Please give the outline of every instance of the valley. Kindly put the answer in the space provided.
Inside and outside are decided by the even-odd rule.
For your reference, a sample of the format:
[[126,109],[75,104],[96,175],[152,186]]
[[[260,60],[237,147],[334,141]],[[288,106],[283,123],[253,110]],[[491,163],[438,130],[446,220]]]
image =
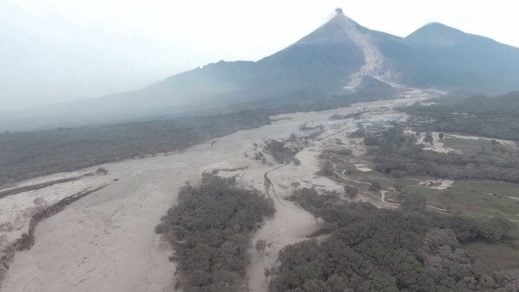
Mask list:
[[[337,137],[347,141],[347,134],[356,130],[356,120],[329,121],[331,115],[361,112],[363,121],[375,124],[385,124],[395,120],[405,119],[405,115],[394,111],[395,107],[407,105],[429,98],[429,94],[421,92],[410,98],[356,104],[350,107],[327,111],[289,114],[273,117],[270,125],[242,131],[177,152],[146,158],[106,164],[75,172],[58,174],[26,181],[19,185],[30,185],[89,173],[101,167],[106,170],[106,174],[85,177],[36,190],[31,190],[1,199],[2,221],[13,226],[2,231],[2,247],[6,246],[27,230],[30,217],[39,208],[38,203],[49,205],[74,193],[106,184],[106,187],[72,204],[61,212],[41,222],[36,229],[34,246],[29,250],[16,252],[2,286],[6,291],[103,291],[156,290],[160,287],[172,287],[175,264],[167,260],[170,250],[153,231],[161,216],[175,201],[175,195],[187,180],[196,184],[202,172],[220,171],[220,175],[236,176],[240,185],[264,191],[266,172],[272,184],[272,190],[268,194],[274,201],[277,212],[255,235],[255,240],[262,239],[269,243],[264,257],[252,252],[252,263],[248,270],[252,291],[265,291],[269,281],[263,275],[263,270],[274,265],[279,251],[285,246],[303,240],[319,227],[313,216],[285,199],[294,187],[290,183],[296,183],[301,187],[315,187],[320,190],[341,191],[342,186],[332,180],[315,174],[319,169],[318,155]],[[287,140],[291,134],[301,137],[310,136],[308,143],[295,157],[301,162],[298,166],[291,164],[283,167],[271,159],[264,163],[250,158],[266,139]],[[299,129],[302,124],[325,126],[321,132],[311,134]],[[359,198],[379,204],[377,198]]]
[[[197,185],[203,173],[235,178],[240,187],[262,192],[273,204],[276,213],[262,223],[250,239],[251,244],[262,240],[266,245],[261,251],[249,248],[250,263],[245,270],[244,281],[251,292],[276,291],[271,284],[280,267],[279,256],[283,250],[315,238],[328,238],[329,224],[306,203],[293,200],[293,193],[309,189],[325,196],[339,196],[340,201],[356,204],[369,203],[383,210],[398,210],[411,194],[418,194],[426,200],[426,209],[433,214],[453,216],[463,215],[482,220],[496,216],[505,218],[512,224],[519,222],[519,203],[515,178],[509,182],[473,180],[479,176],[450,178],[420,172],[397,174],[396,170],[386,171],[377,164],[375,148],[390,140],[376,140],[387,135],[388,139],[400,139],[398,135],[417,139],[408,146],[397,148],[401,151],[407,147],[423,147],[423,155],[474,155],[482,147],[489,147],[489,158],[518,151],[514,143],[503,140],[496,142],[489,138],[437,132],[430,134],[416,132],[415,117],[401,111],[442,97],[441,92],[414,90],[405,91],[399,99],[359,103],[346,107],[323,111],[290,113],[270,116],[270,124],[212,139],[182,150],[147,157],[97,165],[84,169],[27,180],[0,191],[9,194],[0,200],[2,226],[1,233],[2,260],[4,265],[2,287],[8,291],[153,291],[177,289],[181,279],[176,279],[176,262],[167,260],[173,249],[154,230],[169,207],[176,204],[176,195],[186,182]],[[32,242],[25,246],[24,237],[36,215],[51,209],[79,193],[89,194],[42,219],[31,232]],[[476,241],[467,246],[468,250],[482,249],[485,255],[493,253],[493,245],[481,245]],[[515,269],[515,265],[502,259],[491,265]],[[394,137],[390,135],[398,125],[406,130]],[[398,170],[399,162],[390,166]],[[474,146],[474,140],[484,144]]]
[[169,77],[141,89],[88,100],[44,106],[0,115],[0,214],[0,290],[12,292],[131,291],[228,292],[459,291],[518,291],[519,279],[519,92],[515,92],[519,78],[519,49],[437,23],[429,23],[404,38],[363,27],[336,8],[336,14],[320,27],[283,49],[256,61],[220,61]]

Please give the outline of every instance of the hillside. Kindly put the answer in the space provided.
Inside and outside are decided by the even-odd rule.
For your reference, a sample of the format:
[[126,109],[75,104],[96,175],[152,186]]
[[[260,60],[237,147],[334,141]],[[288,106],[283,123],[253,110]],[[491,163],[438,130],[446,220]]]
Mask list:
[[337,9],[337,14],[322,26],[288,47],[256,62],[244,61],[214,63],[170,77],[137,91],[117,94],[100,98],[47,106],[21,112],[3,113],[0,119],[0,130],[22,130],[102,123],[124,122],[144,119],[225,113],[245,109],[285,107],[309,102],[318,102],[331,96],[346,96],[356,91],[366,76],[396,87],[436,88],[449,91],[462,91],[472,93],[487,93],[504,92],[519,89],[519,49],[436,23],[426,25],[404,38],[365,28],[343,14],[341,9]]
[[414,59],[416,70],[407,73],[414,73],[414,76],[407,74],[405,82],[421,87],[436,86],[448,89],[461,89],[474,93],[493,93],[517,90],[519,81],[519,49],[514,47],[499,43],[489,38],[465,33],[459,30],[437,23],[433,23],[420,28],[405,39],[409,45],[420,52],[420,58]]

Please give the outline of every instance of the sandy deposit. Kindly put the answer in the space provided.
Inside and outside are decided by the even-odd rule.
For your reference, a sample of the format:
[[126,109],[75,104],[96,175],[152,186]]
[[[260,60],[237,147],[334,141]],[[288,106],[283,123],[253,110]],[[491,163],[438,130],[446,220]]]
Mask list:
[[356,169],[362,172],[371,172],[372,170],[372,169],[368,167],[364,164],[355,164]]
[[[175,281],[174,276],[175,264],[167,259],[172,249],[153,232],[166,210],[175,203],[177,191],[186,181],[197,182],[202,172],[225,168],[227,174],[234,172],[243,186],[264,190],[264,175],[268,170],[274,189],[268,193],[273,198],[277,212],[255,235],[253,240],[264,239],[269,245],[264,256],[257,255],[255,250],[251,250],[252,263],[248,270],[251,291],[266,291],[268,280],[264,276],[264,268],[272,268],[276,263],[278,251],[285,246],[305,239],[307,235],[318,229],[318,223],[312,215],[284,199],[292,190],[292,182],[299,182],[300,187],[309,186],[331,190],[342,190],[341,186],[330,180],[315,175],[317,168],[317,156],[332,138],[347,139],[347,133],[356,130],[356,121],[345,121],[332,125],[326,124],[332,114],[347,114],[361,110],[377,112],[377,116],[366,114],[366,122],[381,122],[379,115],[381,111],[389,121],[393,116],[392,108],[424,100],[428,95],[422,92],[407,99],[362,103],[346,108],[320,112],[299,113],[276,116],[272,125],[240,132],[221,138],[215,143],[209,142],[192,147],[180,153],[173,153],[142,159],[131,160],[102,165],[108,171],[108,175],[87,177],[79,180],[17,195],[0,200],[0,219],[17,227],[2,234],[5,242],[13,240],[23,231],[33,208],[40,202],[52,202],[85,189],[108,183],[107,187],[74,203],[61,212],[41,222],[36,231],[36,243],[30,250],[17,253],[2,286],[4,291],[171,291]],[[283,167],[265,164],[247,157],[243,153],[254,152],[254,143],[261,145],[265,139],[287,139],[292,132],[301,135],[297,127],[305,122],[309,124],[325,124],[324,132],[297,155],[302,165],[290,165]],[[56,179],[56,175],[31,180],[23,183],[28,184]],[[94,171],[98,166],[91,169],[59,175],[73,176],[89,171]]]
[[455,181],[453,180],[439,179],[435,180],[426,180],[419,183],[421,185],[430,187],[432,189],[440,190],[444,190],[450,187],[454,184]]

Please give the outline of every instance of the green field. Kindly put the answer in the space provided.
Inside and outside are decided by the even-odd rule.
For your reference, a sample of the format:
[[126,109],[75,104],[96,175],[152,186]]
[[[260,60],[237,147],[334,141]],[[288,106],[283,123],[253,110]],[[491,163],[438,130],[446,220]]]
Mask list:
[[419,185],[410,185],[405,188],[406,191],[423,195],[427,200],[430,205],[453,212],[460,212],[475,216],[490,216],[501,215],[513,220],[519,220],[519,185],[501,182],[491,181],[481,181],[467,180],[465,181],[456,181],[450,188],[443,190],[438,190]]
[[[369,182],[377,182],[383,191],[394,188],[404,193],[409,193],[421,195],[426,198],[430,210],[440,212],[459,213],[476,217],[484,217],[503,216],[519,224],[519,183],[504,182],[499,180],[492,180],[492,173],[496,173],[496,178],[504,178],[508,171],[512,173],[518,171],[517,166],[519,155],[519,150],[513,146],[503,145],[496,141],[485,139],[466,139],[451,137],[447,134],[441,141],[447,147],[462,151],[458,156],[466,157],[466,163],[473,165],[465,169],[461,164],[459,171],[466,169],[473,171],[484,166],[489,169],[488,175],[491,179],[475,179],[465,178],[457,179],[452,186],[442,190],[420,184],[425,181],[438,179],[438,177],[409,175],[400,178],[376,171],[366,172],[358,171],[354,165],[358,160],[348,161],[348,158],[337,159],[336,167],[340,170],[346,170],[345,175],[350,179],[368,184],[361,184],[344,180],[347,184],[358,187],[366,197],[381,199],[378,191],[369,190]],[[385,194],[388,201],[397,201],[402,198],[398,191]],[[366,156],[367,161],[359,161],[370,167],[376,168],[370,156]],[[442,165],[447,171],[460,165]],[[415,157],[416,159],[427,158],[427,155]],[[501,168],[501,172],[493,171],[494,168]],[[463,173],[457,175],[463,178]],[[343,179],[337,178],[341,182]],[[453,159],[459,159],[454,156]]]
[[[375,181],[379,183],[383,189],[388,189],[397,185],[402,186],[404,192],[419,194],[425,197],[428,205],[447,210],[454,213],[458,212],[477,217],[495,216],[500,215],[510,219],[519,221],[519,184],[485,180],[463,180],[455,181],[452,186],[444,190],[439,190],[426,186],[419,183],[432,178],[418,177],[393,178],[375,171],[364,173],[355,173],[350,176],[353,179],[366,182]],[[353,184],[363,189],[367,189],[366,185]]]
[[494,242],[477,241],[462,245],[477,258],[481,260],[482,264],[480,266],[484,272],[490,272],[498,270],[508,270],[519,269],[519,243],[503,242],[496,243]]
[[448,136],[440,141],[447,147],[453,148],[457,150],[461,150],[463,154],[469,156],[480,155],[484,155],[485,157],[489,157],[500,160],[506,160],[511,158],[509,157],[517,158],[519,155],[519,151],[512,147],[488,140],[480,139],[479,140],[473,139],[465,139]]

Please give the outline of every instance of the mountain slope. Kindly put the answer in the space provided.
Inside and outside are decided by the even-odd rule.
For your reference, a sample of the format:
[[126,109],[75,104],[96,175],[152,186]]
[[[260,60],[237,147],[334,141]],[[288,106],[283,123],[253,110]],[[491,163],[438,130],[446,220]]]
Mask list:
[[292,45],[274,54],[256,62],[239,61],[235,62],[226,62],[222,61],[170,77],[141,90],[72,103],[51,106],[15,113],[4,113],[0,119],[0,130],[11,129],[33,129],[36,122],[39,127],[75,126],[94,122],[99,123],[114,122],[171,116],[228,112],[235,104],[240,106],[262,103],[261,108],[272,103],[274,107],[281,105],[294,103],[294,100],[323,97],[336,93],[341,93],[348,77],[360,69],[364,62],[362,52],[346,33],[341,25],[352,21],[340,13],[315,31]]
[[496,42],[490,39],[466,33],[444,25],[435,23],[424,26],[405,38],[365,28],[343,14],[341,9],[337,9],[337,14],[328,22],[290,46],[272,55],[255,62],[244,61],[215,63],[170,77],[138,91],[113,95],[101,98],[45,107],[18,113],[4,113],[0,118],[0,129],[28,129],[38,127],[74,126],[92,123],[103,123],[196,114],[201,115],[229,112],[245,108],[277,108],[310,101],[315,103],[330,96],[345,96],[362,87],[363,80],[376,80],[397,88],[416,87],[486,93],[501,92],[519,89],[519,49]]
[[437,23],[432,23],[417,30],[406,38],[406,42],[419,53],[419,57],[412,60],[415,70],[408,70],[405,82],[418,86],[435,86],[450,89],[461,89],[473,92],[485,92],[490,93],[517,90],[519,86],[519,49],[514,47],[502,44],[488,38],[465,33],[459,30]]

